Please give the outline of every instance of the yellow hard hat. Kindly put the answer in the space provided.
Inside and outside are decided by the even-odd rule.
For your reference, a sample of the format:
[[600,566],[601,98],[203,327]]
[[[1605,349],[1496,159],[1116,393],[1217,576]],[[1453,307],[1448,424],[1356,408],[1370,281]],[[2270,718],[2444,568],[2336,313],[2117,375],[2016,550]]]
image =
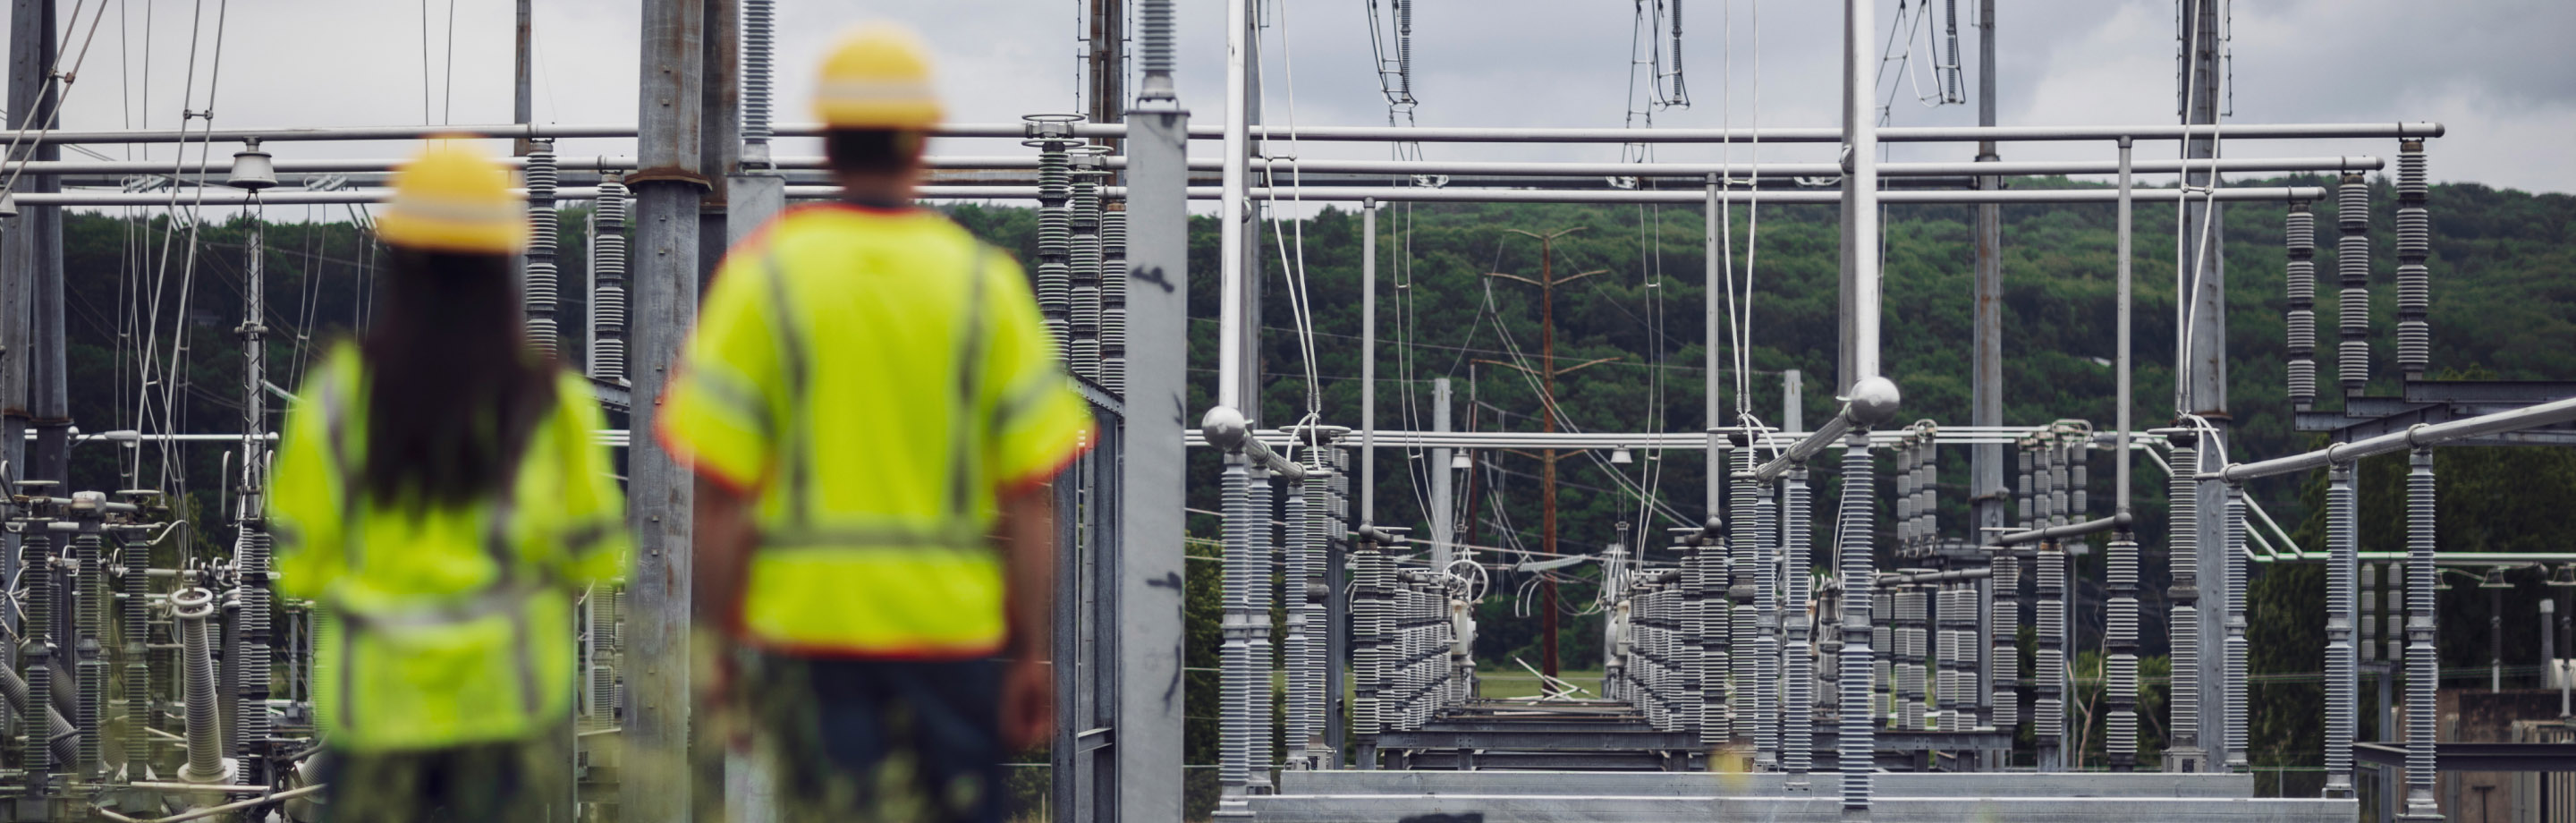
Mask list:
[[940,123],[943,111],[932,84],[930,53],[914,33],[900,25],[879,22],[862,25],[843,37],[823,64],[815,101],[817,117],[829,128],[856,129],[926,130]]
[[526,248],[529,231],[522,197],[512,191],[512,174],[502,165],[449,138],[434,141],[424,152],[393,174],[393,195],[377,222],[377,235],[389,244],[428,250],[476,253],[511,254]]

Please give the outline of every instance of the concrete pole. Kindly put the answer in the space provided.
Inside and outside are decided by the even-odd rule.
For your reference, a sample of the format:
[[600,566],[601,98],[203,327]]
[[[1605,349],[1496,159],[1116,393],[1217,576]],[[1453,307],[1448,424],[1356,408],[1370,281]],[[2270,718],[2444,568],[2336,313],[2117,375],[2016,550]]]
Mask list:
[[[705,21],[703,0],[647,0],[642,7],[638,157],[640,172],[629,178],[636,204],[632,261],[631,380],[635,399],[632,427],[649,430],[668,373],[695,318],[698,289],[699,201],[706,188],[700,140]],[[620,797],[624,820],[685,822],[693,813],[690,757],[691,505],[694,479],[650,438],[637,438],[629,448],[629,515],[636,543],[625,632],[634,666],[628,673],[629,712],[622,736],[627,747]]]
[[1173,0],[1142,0],[1138,22],[1142,73],[1137,105],[1127,113],[1128,271],[1118,276],[1129,305],[1126,407],[1132,411],[1121,420],[1124,449],[1119,502],[1124,535],[1112,554],[1104,595],[1114,599],[1101,636],[1115,647],[1103,654],[1115,663],[1113,724],[1118,745],[1112,747],[1110,773],[1101,776],[1112,789],[1118,819],[1173,820],[1182,817],[1183,702],[1177,698],[1183,659],[1183,550],[1186,479],[1182,413],[1189,393],[1186,380],[1188,277],[1186,136],[1189,116],[1177,100],[1172,81]]
[[[2226,390],[2223,222],[2207,212],[2218,206],[2186,197],[2180,204],[2179,292],[2192,295],[2182,309],[2188,315],[2179,349],[2189,353],[2178,366],[2177,411],[2201,415],[2213,429],[2201,433],[2200,452],[2207,454],[2225,453],[2228,423]],[[2186,0],[2184,18],[2187,66],[2183,72],[2184,124],[2208,124],[2217,122],[2224,68],[2219,58],[2222,0]],[[2204,576],[2222,575],[2232,567],[2226,553],[2227,506],[2224,483],[2213,480],[2197,484],[2198,567]],[[2201,700],[2199,740],[2204,747],[2224,739],[2232,708],[2225,700],[2224,655],[2204,654],[2199,659]],[[2231,610],[2225,586],[2199,586],[2201,615],[2225,615]],[[2198,621],[2202,650],[2223,649],[2225,631],[2222,620]],[[2186,158],[2205,160],[2215,155],[2214,141],[2197,139],[2185,142]],[[2209,173],[2186,173],[2187,186],[2209,186],[2216,182]]]
[[[2000,204],[1982,204],[1977,207],[1972,320],[1972,426],[2002,426],[2002,279],[2000,259]],[[1971,540],[1979,541],[2005,525],[2005,457],[2002,443],[1980,443],[1971,449]],[[1979,126],[1992,127],[1997,123],[1997,76],[1994,0],[1980,0],[1978,22],[1980,31]],[[1996,141],[1980,141],[1977,162],[1999,162]],[[1978,177],[1979,190],[2001,189],[2001,177]]]
[[[1451,449],[1442,447],[1430,450],[1430,515],[1432,536],[1431,555],[1433,569],[1446,570],[1455,557],[1455,518],[1452,488]],[[1432,388],[1432,425],[1435,432],[1451,431],[1451,386],[1448,378],[1434,378]]]

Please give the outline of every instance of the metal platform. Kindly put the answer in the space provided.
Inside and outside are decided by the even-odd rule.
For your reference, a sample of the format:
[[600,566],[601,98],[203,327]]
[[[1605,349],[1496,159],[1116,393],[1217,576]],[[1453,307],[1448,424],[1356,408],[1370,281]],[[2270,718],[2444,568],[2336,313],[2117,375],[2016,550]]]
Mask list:
[[[1254,797],[1250,806],[1259,820],[1323,823],[1329,821],[1476,820],[1486,823],[1552,823],[1702,819],[1747,819],[1771,821],[1842,821],[1839,773],[1814,773],[1804,795],[1790,793],[1786,775],[1630,772],[1490,771],[1323,771],[1282,773],[1279,794]],[[2349,821],[2358,813],[2357,801],[2298,798],[2252,798],[2252,776],[2236,774],[2005,773],[1886,773],[1875,775],[1875,818],[1912,821],[2214,821],[2218,820]]]

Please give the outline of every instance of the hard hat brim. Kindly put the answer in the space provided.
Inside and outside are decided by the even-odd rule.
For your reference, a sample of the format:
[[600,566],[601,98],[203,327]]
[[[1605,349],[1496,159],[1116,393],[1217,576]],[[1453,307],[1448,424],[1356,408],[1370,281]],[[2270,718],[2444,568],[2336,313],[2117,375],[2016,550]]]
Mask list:
[[510,254],[522,251],[528,246],[529,230],[524,221],[500,222],[455,220],[389,211],[377,219],[376,232],[379,238],[388,244],[425,250],[476,253]]

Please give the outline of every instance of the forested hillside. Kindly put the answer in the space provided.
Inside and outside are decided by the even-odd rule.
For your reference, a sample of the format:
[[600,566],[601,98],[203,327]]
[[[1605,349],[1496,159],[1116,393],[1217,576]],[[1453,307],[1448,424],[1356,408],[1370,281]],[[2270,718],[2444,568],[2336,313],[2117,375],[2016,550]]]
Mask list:
[[[1560,364],[1606,361],[1559,378],[1559,395],[1570,419],[1584,431],[1696,431],[1704,425],[1702,213],[1686,207],[1397,205],[1379,215],[1380,424],[1430,429],[1429,380],[1452,379],[1459,428],[1536,430],[1538,402],[1523,368],[1539,365],[1538,289],[1484,272],[1538,276],[1539,244],[1505,230],[1579,230],[1554,244],[1557,276],[1602,271],[1557,289],[1556,344]],[[148,396],[152,429],[237,432],[245,221],[175,229],[166,220],[79,214],[66,223],[73,414],[83,431],[135,428],[146,405],[138,357],[186,353],[178,400]],[[2458,184],[2432,190],[2434,368],[2501,379],[2576,377],[2576,198]],[[2113,412],[2114,233],[2110,206],[2005,207],[2005,409],[2010,424],[2081,418],[2108,429]],[[1806,421],[1830,414],[1836,338],[1837,216],[1831,207],[1773,205],[1730,211],[1733,265],[1751,289],[1730,299],[1750,316],[1746,409],[1778,425],[1782,370],[1804,372]],[[1311,408],[1296,293],[1312,308],[1314,407],[1326,423],[1358,423],[1361,217],[1329,208],[1313,219],[1266,227],[1262,426],[1293,423]],[[1884,362],[1906,394],[1902,421],[1968,422],[1971,246],[1969,206],[1895,206],[1886,213]],[[2240,459],[2292,453],[2312,444],[2290,428],[2283,381],[2281,204],[2244,204],[2226,208],[2230,400]],[[359,323],[380,258],[359,230],[313,210],[271,211],[265,254],[272,383],[289,390],[317,346]],[[2569,545],[2576,536],[2551,512],[2576,491],[2576,467],[2560,452],[2445,452],[2445,548],[2497,551]],[[1595,552],[1630,522],[1653,544],[1667,527],[1700,517],[1700,453],[1638,451],[1633,465],[1570,454],[1562,464],[1562,550]],[[2312,692],[2321,638],[2317,567],[2267,569],[2257,583],[2256,668],[2281,675],[2258,688],[2276,764],[2313,763]],[[2175,219],[2169,206],[2137,210],[2137,421],[2152,428],[2173,418]],[[207,551],[229,541],[213,515],[226,446],[196,445],[168,469],[147,453],[140,478],[121,478],[109,445],[75,449],[79,488],[158,486],[191,492]],[[1532,455],[1488,453],[1477,544],[1538,549],[1539,462]],[[1193,411],[1212,402],[1217,227],[1204,217],[1192,224]],[[2393,191],[2374,188],[2376,394],[2394,390]],[[1535,659],[1536,620],[1514,618],[1516,577],[1504,574],[1482,613],[1481,660]],[[1388,448],[1379,457],[1378,519],[1419,525],[1429,460]],[[2141,460],[2137,493],[2152,615],[2162,615],[2163,475]],[[579,358],[585,276],[581,209],[563,220],[563,353]],[[2365,468],[2365,548],[2396,549],[2400,466]],[[967,205],[950,210],[964,225],[1025,258],[1035,257],[1034,219],[1029,209]],[[2316,491],[2304,477],[2256,487],[2255,494],[2312,550],[2321,547]],[[2451,665],[2483,664],[2485,597],[2446,597],[2444,645]],[[1968,449],[1941,450],[1941,519],[1945,533],[1963,537]],[[1597,666],[1599,625],[1581,617],[1563,624],[1568,666]],[[2333,272],[2332,201],[2320,204],[2319,270]],[[2097,455],[2091,490],[2097,514],[2110,505],[2108,455]],[[2541,590],[2527,572],[2508,614],[2526,614]],[[2086,589],[2086,638],[2099,638],[2099,588]],[[2529,646],[2529,620],[2507,620],[2508,649]],[[2550,493],[2488,500],[2475,490],[2506,487]],[[1212,484],[1198,484],[1190,507],[1218,509]],[[2317,306],[2330,343],[2336,316],[2330,297]],[[1571,608],[1592,601],[1590,585],[1565,589]],[[1644,507],[1629,486],[1653,489],[1659,504]],[[1836,480],[1820,471],[1820,500],[1831,500]],[[2331,186],[2332,180],[2293,177],[2276,183]],[[1194,534],[1215,536],[1214,520],[1200,516]],[[2146,654],[2162,654],[2164,637],[2148,636]]]

